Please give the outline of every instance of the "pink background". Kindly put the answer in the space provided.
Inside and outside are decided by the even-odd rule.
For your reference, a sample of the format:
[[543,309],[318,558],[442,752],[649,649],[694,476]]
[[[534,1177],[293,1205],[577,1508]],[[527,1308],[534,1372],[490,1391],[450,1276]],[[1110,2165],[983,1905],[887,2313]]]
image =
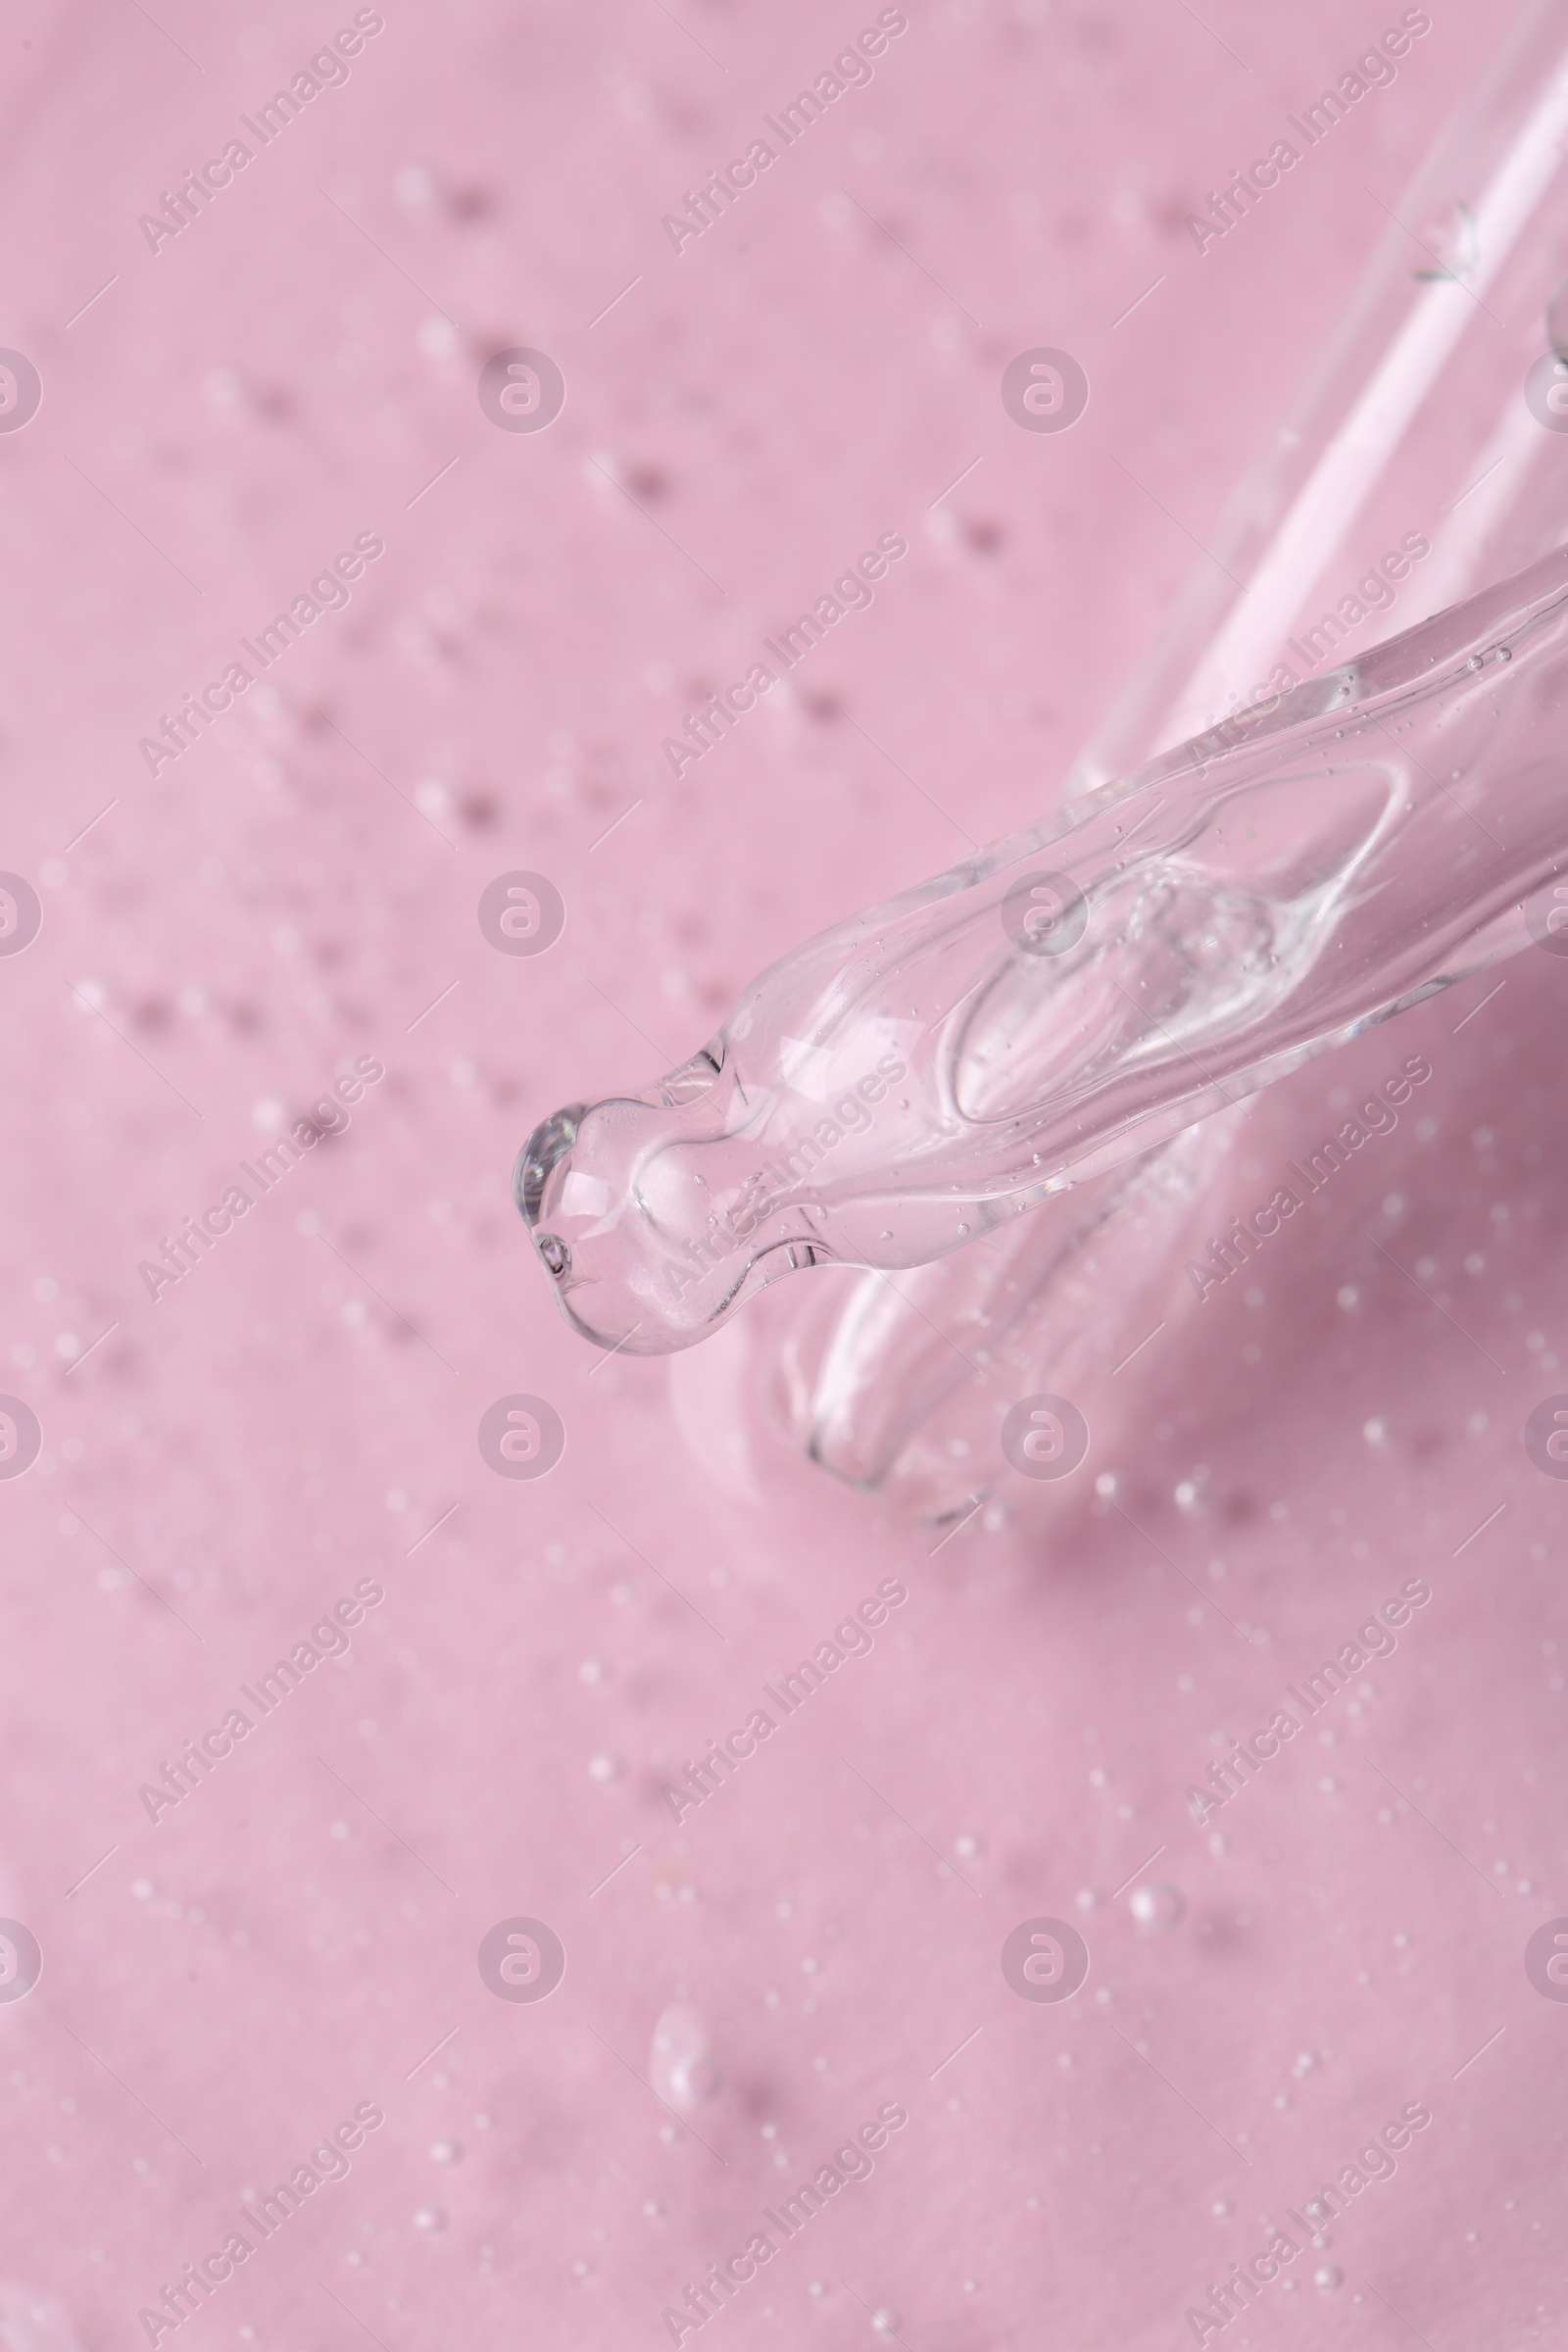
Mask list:
[[[886,2101],[909,2122],[710,2328],[738,2345],[1162,2348],[1193,2339],[1182,2314],[1410,2100],[1434,2124],[1222,2341],[1380,2348],[1561,2341],[1563,2014],[1525,1983],[1524,1939],[1562,1905],[1560,1491],[1527,1463],[1518,1430],[1552,1379],[1565,1292],[1557,963],[1530,956],[1457,1040],[1480,981],[1274,1091],[1233,1155],[1238,1205],[1262,1196],[1348,1089],[1426,1052],[1434,1082],[1267,1263],[1144,1359],[1119,1454],[942,1548],[801,1465],[770,1463],[763,1508],[726,1494],[679,1433],[662,1363],[595,1360],[559,1319],[508,1198],[512,1156],[539,1115],[681,1060],[790,943],[1043,810],[1333,321],[1410,170],[1478,69],[1487,12],[1435,7],[1432,35],[1237,232],[1200,258],[1182,218],[1399,12],[946,0],[716,224],[676,257],[660,219],[874,17],[816,5],[408,10],[181,235],[151,255],[136,221],[353,15],[278,5],[266,23],[169,1],[13,12],[7,41],[0,337],[39,368],[44,407],[0,452],[6,695],[0,862],[40,889],[44,931],[0,972],[5,1088],[4,1383],[41,1417],[44,1453],[0,1498],[6,1605],[0,1909],[39,1937],[43,1980],[1,2017],[4,2342],[19,2352],[143,2343],[137,2314],[362,2101],[386,2123],[178,2335],[215,2344],[623,2347],[671,2341],[661,2314]],[[1434,1592],[1390,1657],[1202,1833],[1181,1790],[1410,1576]],[[883,531],[911,555],[733,738],[672,782],[659,742]],[[802,1718],[677,1829],[660,1788],[887,1576],[910,1598]],[[136,1269],[360,1054],[387,1071],[327,1142],[155,1304]],[[362,531],[387,552],[201,743],[149,778],[136,744]],[[386,1600],[205,1784],[153,1825],[136,1790],[365,1576]],[[1005,1934],[1039,1913],[1075,1919],[1093,1953],[1089,1984],[1060,2008],[1018,2001],[998,1968]],[[478,1414],[514,1389],[557,1403],[568,1451],[543,1483],[503,1483],[478,1457]],[[1007,360],[1038,343],[1071,350],[1094,389],[1071,434],[1023,434],[997,396]],[[475,924],[480,890],[510,867],[547,872],[569,915],[546,957],[503,958]],[[479,1937],[514,1914],[550,1922],[569,1958],[547,2003],[503,2004],[477,1976]],[[485,360],[517,343],[557,359],[567,405],[545,434],[495,430],[474,392]],[[647,2086],[655,2021],[676,1999],[700,2011],[724,2086],[683,2123]],[[1118,1893],[1156,1846],[1186,1916],[1151,1938]]]

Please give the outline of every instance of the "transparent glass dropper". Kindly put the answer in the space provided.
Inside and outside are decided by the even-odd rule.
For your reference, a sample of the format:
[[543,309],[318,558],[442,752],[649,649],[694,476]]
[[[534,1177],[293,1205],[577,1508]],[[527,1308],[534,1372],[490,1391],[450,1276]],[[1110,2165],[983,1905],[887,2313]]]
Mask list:
[[518,1163],[519,1202],[567,1313],[600,1345],[658,1353],[700,1340],[776,1276],[826,1259],[900,1269],[940,1257],[1529,940],[1523,904],[1568,855],[1568,550],[1323,678],[1229,722],[932,881],[809,942],[761,976],[704,1053],[653,1090],[558,1114],[533,1135]]
[[[700,1131],[752,1152],[739,1210],[709,1178],[686,1189],[677,1160],[632,1140],[640,1111],[700,1104],[710,1122],[759,1049],[757,990],[720,1041],[646,1097],[614,1105],[620,1131],[605,1170],[587,1164],[573,1111],[540,1129],[519,1162],[519,1203],[537,1221],[546,1200],[587,1212],[570,1280],[567,1233],[539,1226],[576,1320],[606,1343],[667,1348],[716,1327],[761,1281],[835,1256],[906,1268],[934,1247],[957,1252],[896,1278],[874,1272],[808,1298],[759,1372],[779,1418],[819,1461],[932,1517],[967,1504],[996,1472],[995,1396],[1063,1383],[1123,1328],[1133,1332],[1227,1145],[1233,1110],[1158,1143],[1161,1117],[1190,1120],[1411,998],[1395,996],[1312,1039],[1210,1067],[1216,1086],[1147,1102],[1121,1129],[1093,1110],[1094,1137],[1056,1137],[1054,1150],[945,1180],[928,1132],[916,1184],[886,1185],[863,1115],[892,1100],[916,1114],[907,1077],[877,1102],[874,1063],[904,1064],[910,1029],[857,1031],[870,917],[808,945],[758,985],[803,992],[825,1025],[793,1017],[754,1101],[763,1124]],[[1563,145],[1568,136],[1568,11],[1556,0],[1528,7],[1477,93],[1403,200],[1343,329],[1273,447],[1237,495],[1162,641],[1075,772],[1079,807],[883,910],[894,919],[996,879],[1084,818],[1084,791],[1264,684],[1310,674],[1344,639],[1373,635],[1396,595],[1426,608],[1550,546],[1568,523],[1568,446],[1524,398],[1525,376],[1550,361],[1545,323],[1568,255]],[[979,1096],[954,1102],[992,1128],[1011,1076],[1030,1059],[1049,1077],[1050,1044],[1020,1053],[1031,1007],[1062,1001],[1029,984],[1028,965],[1073,946],[1060,898],[1024,910],[1042,956],[1013,945],[1011,985],[977,987]],[[1404,737],[1405,779],[1334,783],[1350,834],[1336,885],[1343,914],[1371,857],[1410,831],[1431,752]],[[648,1262],[617,1304],[596,1267],[633,1165]],[[1104,1071],[1126,1096],[1157,1077],[1159,1047],[1114,1025]],[[1506,814],[1438,766],[1426,783],[1457,793],[1491,831],[1478,853],[1503,861],[1521,846]],[[1221,1004],[1186,977],[1163,1026],[1198,1055]],[[1339,716],[1363,699],[1372,661],[1302,690],[1309,712]],[[1281,732],[1300,723],[1303,696],[1208,753],[1290,752]],[[1455,960],[1465,970],[1527,937],[1519,919],[1481,916]],[[1191,862],[1192,843],[1172,844],[1167,810],[1123,890],[1147,887],[1155,846]],[[1283,1009],[1320,1008],[1340,950],[1332,950]],[[1200,836],[1196,872],[1233,884],[1236,870]],[[775,1179],[809,1176],[811,1139],[822,1147],[815,1179],[788,1202]],[[1483,660],[1505,633],[1488,618],[1471,650]],[[1066,1183],[1077,1189],[1039,1216],[1016,1215]],[[848,1037],[866,1051],[837,1094]],[[1256,1003],[1272,1019],[1281,1009],[1277,972]],[[856,1232],[854,1190],[881,1225]],[[1385,561],[1413,538],[1429,562]],[[891,1011],[922,1039],[928,1011]],[[1105,1152],[1137,1157],[1097,1177]],[[1486,704],[1459,696],[1487,735]],[[1373,772],[1388,746],[1363,747]],[[1494,796],[1495,761],[1478,781]]]

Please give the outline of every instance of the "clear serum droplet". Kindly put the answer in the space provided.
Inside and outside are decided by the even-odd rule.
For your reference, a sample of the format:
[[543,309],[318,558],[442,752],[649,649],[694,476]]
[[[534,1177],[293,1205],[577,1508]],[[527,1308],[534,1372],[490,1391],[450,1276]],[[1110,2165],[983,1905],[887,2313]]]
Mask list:
[[710,2031],[697,2009],[689,2003],[676,2002],[665,2009],[654,2027],[649,2076],[657,2094],[676,2108],[692,2109],[715,2098],[723,2083],[722,2070],[712,2050]]
[[1160,1936],[1178,1925],[1185,1914],[1185,1900],[1178,1889],[1166,1882],[1144,1883],[1134,1889],[1129,1899],[1129,1908],[1136,1923],[1146,1936]]

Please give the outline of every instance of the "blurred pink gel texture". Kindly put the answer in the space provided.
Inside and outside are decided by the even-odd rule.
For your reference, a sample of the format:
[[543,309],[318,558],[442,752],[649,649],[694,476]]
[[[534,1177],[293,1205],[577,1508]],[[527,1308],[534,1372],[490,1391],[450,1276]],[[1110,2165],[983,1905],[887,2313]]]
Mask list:
[[[1435,5],[1430,34],[1235,230],[1200,254],[1183,222],[1400,12],[908,0],[907,26],[719,220],[676,250],[662,223],[881,12],[616,0],[595,10],[381,6],[350,64],[264,143],[243,129],[357,11],[22,6],[6,18],[0,343],[37,368],[43,405],[1,444],[4,868],[36,887],[43,928],[0,968],[7,1145],[1,1386],[38,1415],[43,1450],[0,1494],[5,1610],[0,1914],[38,1939],[40,1981],[1,2006],[5,2352],[168,2345],[909,2347],[916,2352],[1562,2343],[1564,2007],[1527,1980],[1526,1940],[1564,1909],[1562,1487],[1531,1466],[1519,1432],[1564,1374],[1562,963],[1535,954],[1446,995],[1271,1090],[1241,1123],[1212,1197],[1217,1231],[1411,1054],[1433,1077],[1258,1262],[1123,1370],[1117,1429],[1058,1487],[1020,1482],[942,1544],[779,1448],[737,1459],[662,1361],[599,1357],[563,1324],[508,1194],[513,1155],[538,1118],[680,1063],[791,944],[1044,812],[1319,348],[1418,159],[1485,62],[1491,13]],[[661,743],[885,532],[910,553],[724,740],[673,777]],[[1294,1740],[1200,1827],[1186,1790],[1410,1585],[1431,1593]],[[351,588],[156,775],[139,749],[359,541]],[[1003,369],[1039,345],[1072,353],[1093,390],[1069,433],[1021,432],[998,397]],[[481,1414],[516,1394],[552,1404],[567,1443],[547,1478],[496,1477],[475,1442]],[[548,954],[498,954],[475,919],[481,893],[514,870],[547,875],[567,911]],[[486,362],[520,347],[555,361],[566,402],[547,431],[498,430],[476,391]],[[1070,2000],[1017,1998],[1002,1949],[1036,1919],[1076,1928],[1090,1972]],[[139,220],[238,136],[252,159],[155,249]],[[254,1203],[153,1297],[138,1268],[238,1185]],[[359,1066],[359,1093],[265,1195],[242,1174]],[[773,1732],[697,1802],[664,1791],[760,1708]],[[237,1709],[251,1728],[168,1803],[139,1793]],[[1250,2300],[1210,2300],[1283,2231],[1298,2249]],[[835,1665],[792,1711],[763,1694],[831,1643]],[[1310,2243],[1301,2208],[1335,2181],[1342,2207]]]

